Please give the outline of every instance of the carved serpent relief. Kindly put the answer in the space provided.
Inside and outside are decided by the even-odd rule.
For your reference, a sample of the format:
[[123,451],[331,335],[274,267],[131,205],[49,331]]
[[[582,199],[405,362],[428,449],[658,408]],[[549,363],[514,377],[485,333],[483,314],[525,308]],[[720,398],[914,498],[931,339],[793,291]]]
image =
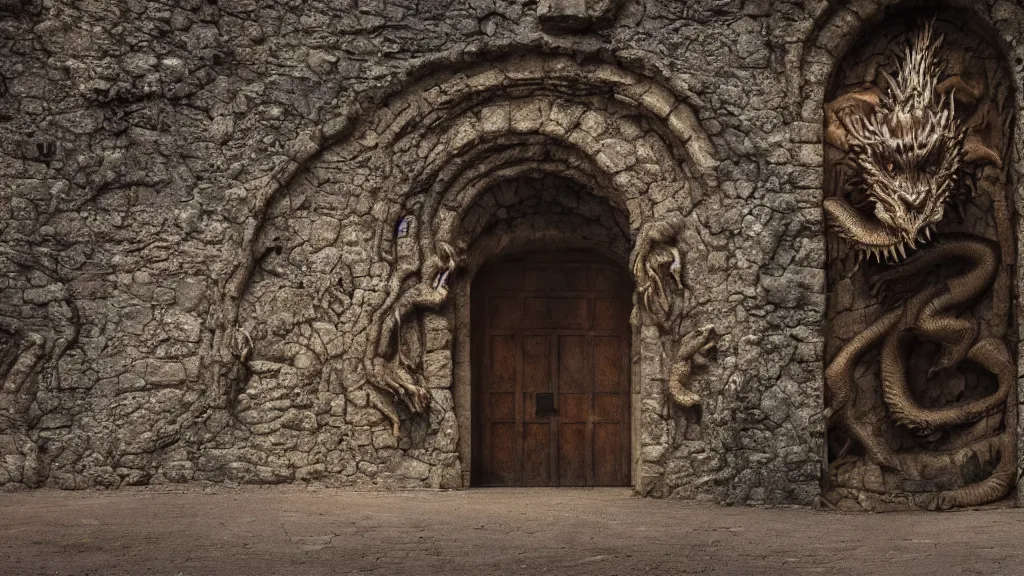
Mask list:
[[699,405],[701,400],[700,396],[689,389],[689,382],[695,371],[707,367],[709,360],[709,355],[715,350],[717,343],[717,334],[713,325],[707,325],[684,336],[680,341],[676,355],[676,361],[672,366],[669,378],[669,394],[676,403],[684,407],[691,408]]
[[[412,358],[404,352],[402,344],[403,324],[423,311],[437,309],[447,300],[449,290],[448,281],[461,259],[449,241],[434,238],[428,227],[419,227],[417,217],[405,214],[394,228],[393,254],[380,253],[382,260],[390,262],[393,269],[388,285],[388,294],[383,304],[374,312],[364,362],[369,383],[379,389],[389,392],[413,413],[423,413],[428,409],[430,397],[423,380],[421,358]],[[400,418],[393,405],[375,397],[374,403],[391,422],[394,436],[400,436]]]
[[[1015,474],[1012,422],[1006,422],[1007,398],[1013,389],[1016,372],[1010,350],[1010,284],[1013,243],[1002,158],[1010,112],[989,67],[968,65],[964,38],[958,36],[948,50],[935,22],[928,22],[904,41],[892,71],[879,66],[876,81],[861,84],[825,106],[828,181],[831,188],[823,206],[835,240],[830,241],[829,358],[825,374],[831,415],[829,484],[825,498],[834,504],[856,500],[870,508],[902,505],[947,508],[984,504],[1007,495]],[[900,45],[898,33],[889,44]]]
[[680,218],[652,221],[642,227],[637,237],[631,263],[631,269],[636,282],[636,290],[641,308],[657,318],[663,318],[670,313],[670,295],[662,278],[663,270],[666,266],[676,289],[683,289],[682,270],[682,252],[677,243],[677,237],[682,230],[683,222]]
[[[636,241],[631,263],[631,269],[636,282],[636,307],[633,314],[643,311],[650,315],[664,332],[679,334],[681,330],[682,311],[673,293],[686,289],[683,280],[683,254],[680,237],[684,227],[684,219],[677,217],[650,222],[641,228]],[[713,325],[706,325],[676,338],[674,359],[668,375],[668,395],[680,406],[691,408],[700,405],[700,396],[689,389],[690,380],[696,371],[707,366],[710,355],[716,347],[718,335]],[[640,319],[634,316],[632,321],[636,326]]]

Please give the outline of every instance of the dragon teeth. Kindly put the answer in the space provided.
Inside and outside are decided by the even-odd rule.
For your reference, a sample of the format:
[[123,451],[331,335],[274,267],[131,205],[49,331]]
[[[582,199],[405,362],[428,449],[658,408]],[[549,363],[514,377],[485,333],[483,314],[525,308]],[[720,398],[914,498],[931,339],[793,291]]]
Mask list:
[[857,263],[866,260],[870,262],[872,258],[879,263],[897,263],[907,258],[907,251],[908,247],[912,250],[916,249],[916,244],[912,240],[909,244],[905,243],[879,248],[866,248],[857,252]]

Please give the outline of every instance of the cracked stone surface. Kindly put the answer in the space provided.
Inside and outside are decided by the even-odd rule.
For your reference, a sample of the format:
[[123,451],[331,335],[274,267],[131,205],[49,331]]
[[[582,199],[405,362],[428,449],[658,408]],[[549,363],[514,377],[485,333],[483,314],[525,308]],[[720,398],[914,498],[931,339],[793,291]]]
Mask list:
[[[634,486],[643,494],[731,503],[815,504],[821,489],[825,440],[824,385],[825,254],[821,107],[834,66],[869,27],[899,14],[891,0],[517,1],[327,2],[49,0],[0,3],[0,175],[0,478],[3,490],[43,486],[72,489],[186,482],[299,483],[383,488],[462,487],[467,469],[459,358],[458,277],[504,246],[585,236],[625,264],[639,229],[655,220],[681,218],[685,289],[676,295],[683,333],[714,322],[720,337],[717,360],[690,386],[705,400],[699,415],[675,410],[665,395],[671,349],[651,318],[641,318],[634,337]],[[429,398],[429,409],[418,415],[367,381],[376,315],[386,315],[390,296],[412,288],[439,242],[450,242],[468,260],[452,279],[455,293],[433,310],[415,309],[398,333]],[[987,27],[1013,71],[1018,101],[1024,77],[1024,8],[1009,0],[953,1],[951,7]],[[393,436],[387,408],[401,416],[400,437]],[[413,216],[406,236],[397,233],[405,216]]]

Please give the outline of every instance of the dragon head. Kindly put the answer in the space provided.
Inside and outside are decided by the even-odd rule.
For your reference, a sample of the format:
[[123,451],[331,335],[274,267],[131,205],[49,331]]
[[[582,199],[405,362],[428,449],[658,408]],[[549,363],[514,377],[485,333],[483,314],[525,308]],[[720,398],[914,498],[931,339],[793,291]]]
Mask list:
[[965,129],[955,116],[954,99],[937,90],[937,82],[943,71],[936,55],[943,39],[934,37],[931,23],[927,24],[905,50],[895,77],[883,72],[888,84],[888,92],[871,98],[861,96],[855,99],[861,107],[848,106],[834,117],[840,123],[843,142],[856,169],[865,194],[864,210],[858,209],[842,198],[830,198],[825,201],[825,209],[836,231],[864,252],[878,260],[897,261],[906,255],[906,250],[929,241],[934,228],[944,217],[947,203],[958,188],[957,183],[964,160]]

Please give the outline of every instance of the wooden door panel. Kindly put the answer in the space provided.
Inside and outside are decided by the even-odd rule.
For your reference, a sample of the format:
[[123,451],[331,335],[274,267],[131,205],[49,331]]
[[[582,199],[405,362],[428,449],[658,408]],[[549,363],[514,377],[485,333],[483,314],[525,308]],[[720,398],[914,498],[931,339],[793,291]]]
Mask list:
[[499,332],[512,332],[517,331],[520,314],[518,298],[511,296],[494,296],[489,299],[489,325],[492,333]]
[[559,336],[558,341],[558,392],[563,393],[587,393],[586,346],[586,336]]
[[504,262],[482,270],[473,286],[473,355],[474,392],[472,483],[492,485],[557,486],[625,485],[629,483],[629,381],[628,356],[630,333],[628,317],[632,289],[622,272],[609,264],[577,253]]
[[619,392],[623,382],[623,350],[619,336],[593,336],[594,392]]
[[591,411],[591,395],[587,394],[573,394],[561,393],[559,396],[559,407],[558,414],[560,422],[565,423],[586,423],[590,417]]
[[517,459],[516,454],[516,423],[491,423],[489,427],[489,439],[488,443],[489,461],[489,470],[493,483],[501,485],[514,485],[516,480]]
[[551,336],[544,335],[540,336],[523,336],[523,368],[524,376],[523,387],[524,391],[543,392],[553,392],[551,384]]
[[595,298],[594,303],[595,309],[593,319],[594,321],[593,326],[595,330],[608,331],[620,331],[625,316],[623,303],[620,298]]
[[588,299],[584,298],[554,297],[526,297],[524,301],[523,323],[525,329],[586,329],[588,325],[589,315]]
[[559,473],[559,486],[587,486],[586,467],[587,462],[586,431],[587,424],[583,423],[560,423],[559,428],[559,447],[558,451]]
[[551,474],[551,456],[552,452],[551,431],[551,425],[548,421],[541,423],[526,423],[524,429],[522,486],[546,486],[553,485]]
[[488,411],[488,415],[491,422],[510,422],[514,423],[516,421],[515,406],[515,397],[514,393],[490,393],[487,400]]
[[588,270],[589,290],[611,292],[617,292],[621,284],[621,280],[619,275],[615,270],[605,267],[596,267]]
[[593,291],[592,280],[589,267],[576,265],[559,265],[557,266],[529,266],[522,270],[519,283],[523,290],[534,292],[586,292]]
[[622,451],[620,446],[621,432],[619,423],[595,423],[593,430],[594,485],[599,486],[612,486],[621,484]]
[[612,422],[619,422],[621,417],[621,409],[622,403],[621,398],[622,394],[595,394],[593,398],[593,413],[595,421]]
[[490,371],[488,381],[488,390],[493,391],[514,391],[516,387],[516,369],[518,358],[518,343],[515,335],[500,335],[491,337]]
[[540,292],[561,291],[566,289],[566,280],[565,275],[546,267],[527,267],[522,273],[520,284],[521,288],[525,291],[534,292]]

